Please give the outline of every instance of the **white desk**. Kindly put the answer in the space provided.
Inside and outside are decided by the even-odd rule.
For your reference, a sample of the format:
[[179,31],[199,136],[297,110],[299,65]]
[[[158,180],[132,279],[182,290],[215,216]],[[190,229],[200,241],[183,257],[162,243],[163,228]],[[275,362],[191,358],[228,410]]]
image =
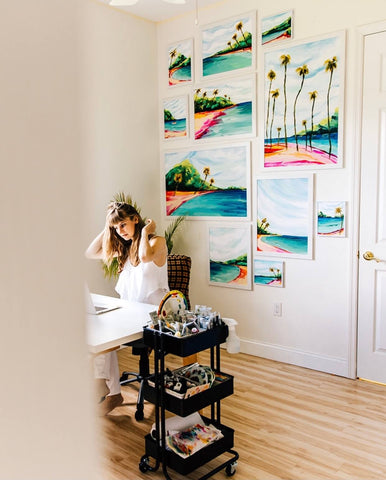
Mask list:
[[138,339],[142,337],[143,328],[150,319],[149,312],[158,310],[158,306],[154,305],[123,300],[117,298],[96,294],[92,294],[92,299],[97,305],[120,306],[120,308],[98,315],[87,315],[87,342],[90,353],[96,354],[117,347],[121,345]]

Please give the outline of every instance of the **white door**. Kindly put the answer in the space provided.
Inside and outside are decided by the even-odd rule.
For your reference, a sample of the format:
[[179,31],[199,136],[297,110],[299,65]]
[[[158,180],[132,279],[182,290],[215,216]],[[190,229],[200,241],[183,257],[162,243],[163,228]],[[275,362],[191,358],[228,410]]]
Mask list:
[[358,307],[358,338],[357,361],[357,377],[369,380],[386,383],[386,31],[364,36],[363,100],[362,129],[360,217]]

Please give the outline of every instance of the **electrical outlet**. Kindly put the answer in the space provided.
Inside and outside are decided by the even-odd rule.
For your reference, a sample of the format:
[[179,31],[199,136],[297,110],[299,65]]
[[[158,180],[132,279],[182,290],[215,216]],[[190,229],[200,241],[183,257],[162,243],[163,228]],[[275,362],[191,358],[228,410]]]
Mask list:
[[274,316],[281,317],[282,315],[282,305],[279,301],[279,303],[274,303],[273,314]]

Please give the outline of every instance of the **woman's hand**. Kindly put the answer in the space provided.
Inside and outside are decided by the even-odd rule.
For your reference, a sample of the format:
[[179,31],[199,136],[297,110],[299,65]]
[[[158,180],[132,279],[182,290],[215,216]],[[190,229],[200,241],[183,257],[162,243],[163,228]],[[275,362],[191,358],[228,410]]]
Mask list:
[[146,222],[146,223],[142,230],[142,234],[145,234],[146,236],[153,235],[155,234],[156,226],[155,222],[151,219],[147,219]]
[[[139,255],[141,262],[146,263],[152,261],[157,265],[161,266],[165,264],[167,256],[167,251],[166,242],[164,237],[156,236],[151,236],[155,234],[156,223],[151,219],[147,219],[144,227],[142,228],[140,244],[139,245]],[[149,235],[151,237],[149,240]]]

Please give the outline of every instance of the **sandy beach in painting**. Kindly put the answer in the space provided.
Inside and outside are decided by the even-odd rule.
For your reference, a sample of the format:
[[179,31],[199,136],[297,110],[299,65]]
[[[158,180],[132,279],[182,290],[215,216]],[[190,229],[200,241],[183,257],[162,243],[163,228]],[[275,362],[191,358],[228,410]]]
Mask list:
[[178,131],[164,130],[164,137],[165,139],[179,137],[183,137],[187,136],[187,134],[186,130],[184,131]]
[[266,44],[272,43],[276,41],[281,40],[285,38],[291,38],[291,34],[289,34],[286,30],[285,32],[276,37],[271,39],[272,40],[264,41],[263,41],[262,45],[268,45]]
[[247,267],[245,266],[241,266],[237,265],[240,271],[238,276],[233,280],[230,282],[228,283],[233,284],[246,284],[247,271]]
[[281,283],[281,279],[279,280],[280,279],[276,279],[271,281],[266,285],[273,286],[280,286],[282,282]]
[[177,67],[169,70],[169,85],[176,85],[184,83],[191,80],[180,80],[173,77],[174,73],[181,67]]
[[216,124],[218,117],[225,115],[224,109],[220,109],[222,110],[218,110],[211,112],[199,113],[195,113],[194,117],[194,121],[195,137],[197,139],[201,138],[210,128],[212,126]]
[[318,235],[323,236],[334,236],[343,235],[344,233],[344,228],[334,231],[330,232],[318,232]]
[[261,239],[263,235],[257,235],[257,251],[271,252],[278,253],[291,253],[286,250],[270,245],[266,243]]
[[287,150],[284,145],[272,145],[272,146],[265,144],[265,151],[264,166],[267,167],[292,166],[311,165],[326,165],[328,164],[333,165],[337,164],[337,157],[333,154],[330,156],[325,152],[317,148],[310,149],[310,147],[305,148],[305,146],[299,145],[299,150],[296,149],[296,144],[288,144]]
[[196,196],[204,195],[212,192],[208,191],[179,192],[167,191],[166,194],[166,214],[171,215],[176,209],[189,200]]

